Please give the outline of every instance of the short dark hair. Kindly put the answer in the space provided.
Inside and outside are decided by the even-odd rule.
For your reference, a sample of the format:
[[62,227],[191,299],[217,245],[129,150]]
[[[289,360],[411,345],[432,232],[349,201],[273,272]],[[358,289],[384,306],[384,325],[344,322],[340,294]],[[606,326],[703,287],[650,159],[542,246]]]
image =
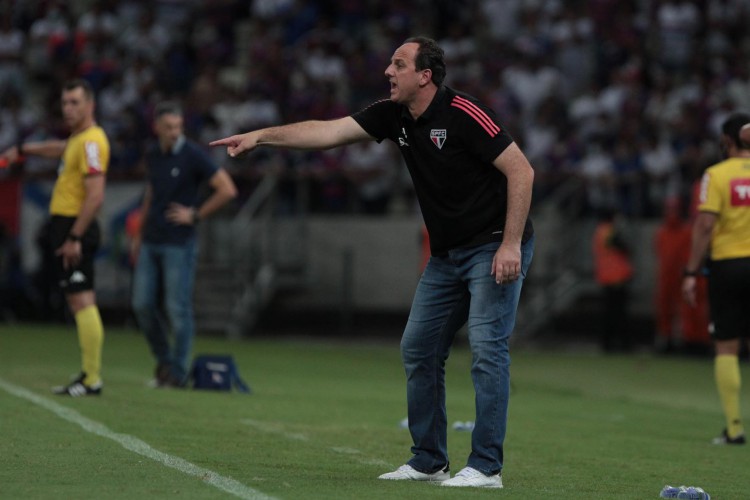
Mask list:
[[90,100],[94,100],[94,91],[92,86],[87,80],[78,78],[79,79],[72,79],[65,82],[62,87],[63,91],[71,91],[80,88],[82,89],[86,98]]
[[183,114],[181,105],[175,101],[164,101],[157,104],[154,111],[154,118],[157,119],[166,114],[172,114],[182,116]]
[[748,146],[740,139],[739,132],[744,125],[750,123],[750,114],[743,112],[735,112],[730,115],[723,123],[721,130],[722,134],[727,136],[732,141],[737,148],[748,149]]
[[435,40],[422,36],[417,36],[406,39],[404,43],[417,43],[419,46],[417,54],[415,58],[415,66],[418,71],[430,69],[432,73],[432,80],[434,84],[438,86],[442,85],[446,75],[446,67],[444,59],[444,51]]

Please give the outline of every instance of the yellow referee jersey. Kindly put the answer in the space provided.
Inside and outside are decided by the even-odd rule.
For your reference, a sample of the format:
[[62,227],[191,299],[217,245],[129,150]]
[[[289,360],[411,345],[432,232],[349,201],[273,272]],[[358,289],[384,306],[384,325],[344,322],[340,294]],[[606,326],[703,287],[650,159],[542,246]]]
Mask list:
[[718,215],[711,242],[711,259],[716,260],[750,257],[750,158],[741,158],[733,157],[712,166],[704,174],[701,185],[699,211],[710,212]]
[[103,129],[98,126],[92,126],[68,139],[58,170],[58,176],[53,191],[50,207],[50,214],[74,217],[79,214],[86,195],[84,180],[86,176],[94,174],[105,174],[109,163],[110,155],[110,148],[108,139]]

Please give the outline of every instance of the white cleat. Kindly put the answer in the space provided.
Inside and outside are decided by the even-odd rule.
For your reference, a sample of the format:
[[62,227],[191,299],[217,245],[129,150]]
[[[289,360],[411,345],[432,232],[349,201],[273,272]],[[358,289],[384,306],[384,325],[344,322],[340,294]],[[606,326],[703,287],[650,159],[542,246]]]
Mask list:
[[493,488],[503,488],[501,473],[490,476],[488,476],[471,467],[466,467],[461,470],[451,479],[442,482],[441,486],[456,487],[470,487]]
[[451,477],[447,467],[444,469],[430,474],[420,472],[409,465],[406,464],[401,466],[396,471],[385,473],[379,476],[378,479],[391,480],[409,480],[418,481],[441,482],[448,480]]

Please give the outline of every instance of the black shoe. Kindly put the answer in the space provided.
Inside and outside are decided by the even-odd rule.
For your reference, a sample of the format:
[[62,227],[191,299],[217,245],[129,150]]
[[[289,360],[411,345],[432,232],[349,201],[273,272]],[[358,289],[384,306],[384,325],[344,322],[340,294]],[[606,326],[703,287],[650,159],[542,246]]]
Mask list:
[[714,438],[712,441],[713,444],[720,445],[742,445],[746,443],[746,439],[744,434],[741,434],[733,438],[729,437],[725,428],[719,437]]
[[179,379],[170,374],[168,378],[164,382],[160,387],[170,388],[174,388],[181,389],[186,388],[187,381]]
[[661,335],[657,335],[654,342],[654,350],[656,354],[664,355],[673,353],[676,351],[676,347],[672,340]]
[[81,373],[78,377],[69,384],[64,386],[57,386],[52,388],[52,393],[59,395],[75,397],[85,396],[89,396],[93,395],[97,396],[101,394],[103,385],[101,381],[91,386],[82,383],[86,376],[86,373]]
[[155,386],[160,387],[168,384],[168,382],[171,377],[171,365],[167,363],[161,363],[156,366],[155,372]]

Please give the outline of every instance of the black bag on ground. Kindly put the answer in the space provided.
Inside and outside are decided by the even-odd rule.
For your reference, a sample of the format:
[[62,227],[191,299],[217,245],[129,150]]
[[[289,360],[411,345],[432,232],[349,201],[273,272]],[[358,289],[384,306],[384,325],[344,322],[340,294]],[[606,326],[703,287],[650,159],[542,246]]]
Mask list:
[[231,355],[199,355],[194,359],[191,370],[191,376],[193,380],[193,388],[198,389],[227,391],[231,391],[234,386],[239,392],[250,393],[251,391],[248,385],[242,380],[237,367]]

